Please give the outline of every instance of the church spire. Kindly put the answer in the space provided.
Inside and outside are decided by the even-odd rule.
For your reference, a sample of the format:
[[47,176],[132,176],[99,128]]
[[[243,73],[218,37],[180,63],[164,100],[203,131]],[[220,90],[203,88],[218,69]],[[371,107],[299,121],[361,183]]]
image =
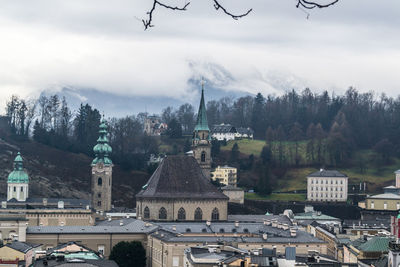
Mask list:
[[101,162],[105,165],[111,165],[112,163],[111,158],[110,160],[109,156],[112,152],[112,148],[111,147],[108,143],[108,139],[107,135],[108,135],[106,122],[104,118],[103,118],[99,127],[99,138],[97,139],[97,143],[94,147],[93,150],[95,154],[96,158],[92,161],[92,165],[94,165]]
[[208,124],[206,108],[204,98],[204,82],[202,79],[202,87],[200,104],[198,113],[197,118],[196,126],[195,127],[195,131],[210,131],[209,128]]

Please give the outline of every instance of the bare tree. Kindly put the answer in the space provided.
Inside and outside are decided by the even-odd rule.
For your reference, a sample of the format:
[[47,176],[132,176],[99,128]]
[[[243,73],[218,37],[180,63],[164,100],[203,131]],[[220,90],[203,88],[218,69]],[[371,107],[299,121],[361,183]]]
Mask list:
[[[174,6],[164,3],[159,0],[154,0],[151,9],[147,12],[148,18],[142,20],[144,26],[144,30],[154,26],[152,23],[153,19],[153,14],[157,6],[158,6],[175,11],[186,11],[188,6],[189,6],[190,2],[186,2],[183,6]],[[333,0],[328,3],[321,3],[320,1],[296,0],[297,2],[296,7],[299,8],[309,9],[320,8],[326,8],[336,4],[340,0]],[[245,12],[240,14],[234,14],[231,12],[221,4],[220,4],[218,0],[212,0],[214,8],[218,11],[219,9],[225,14],[231,17],[232,19],[237,20],[240,18],[244,17],[251,13],[253,9],[251,8]],[[306,12],[308,19],[309,14]]]

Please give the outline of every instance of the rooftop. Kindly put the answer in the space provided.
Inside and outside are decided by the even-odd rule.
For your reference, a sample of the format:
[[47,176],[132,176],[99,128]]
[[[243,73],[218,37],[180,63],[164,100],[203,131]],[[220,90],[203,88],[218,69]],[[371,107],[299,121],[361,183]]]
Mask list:
[[347,175],[340,172],[336,170],[326,170],[322,169],[320,170],[312,173],[307,176],[308,177],[319,177],[336,178],[342,178],[347,177]]
[[41,259],[36,261],[33,266],[36,267],[51,267],[55,266],[64,267],[118,267],[118,265],[113,261],[109,260],[79,259],[71,259],[65,258],[64,260],[60,260],[56,258],[52,259]]
[[167,156],[161,163],[143,188],[136,196],[138,198],[163,198],[167,199],[176,198],[199,199],[222,199],[227,200],[228,198],[212,184],[204,175],[200,167],[194,157],[186,156]]
[[320,220],[326,220],[341,221],[341,219],[327,215],[323,214],[320,212],[312,211],[314,212],[309,212],[299,213],[294,216],[294,219],[299,220],[313,220],[311,221]]
[[89,233],[87,234],[96,233],[150,233],[158,228],[155,224],[149,224],[139,220],[132,219],[129,223],[120,225],[119,220],[111,221],[115,224],[108,225],[86,226],[36,226],[28,227],[26,231],[27,234],[58,233],[65,233],[69,234],[82,233]]
[[391,193],[385,193],[383,194],[373,195],[366,198],[373,199],[400,199],[400,195],[395,194]]
[[41,246],[40,244],[33,244],[24,242],[14,241],[10,243],[7,243],[5,246],[9,247],[15,250],[19,251],[23,253],[25,253],[34,248]]

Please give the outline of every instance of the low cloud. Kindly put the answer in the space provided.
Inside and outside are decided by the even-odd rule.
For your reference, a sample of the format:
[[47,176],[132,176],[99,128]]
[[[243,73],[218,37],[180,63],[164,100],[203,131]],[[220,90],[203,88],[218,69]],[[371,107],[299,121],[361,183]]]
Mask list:
[[22,96],[34,96],[46,89],[67,87],[90,88],[122,95],[138,95],[143,96],[162,95],[183,99],[190,98],[192,93],[188,80],[203,77],[221,89],[278,94],[285,90],[310,88],[318,91],[335,89],[339,94],[352,85],[363,91],[373,90],[395,96],[399,89],[400,49],[399,18],[394,11],[400,8],[398,0],[386,1],[385,7],[371,0],[340,1],[336,6],[325,10],[314,11],[308,21],[301,10],[295,8],[295,1],[225,1],[237,13],[253,6],[254,12],[239,21],[235,21],[214,10],[210,2],[194,1],[187,12],[176,12],[160,9],[155,13],[154,28],[144,32],[140,19],[144,17],[148,6],[145,0],[135,1],[48,1],[37,1],[11,1],[0,4],[0,30],[2,34],[2,47],[0,51],[0,108],[3,109],[6,99],[13,93]]

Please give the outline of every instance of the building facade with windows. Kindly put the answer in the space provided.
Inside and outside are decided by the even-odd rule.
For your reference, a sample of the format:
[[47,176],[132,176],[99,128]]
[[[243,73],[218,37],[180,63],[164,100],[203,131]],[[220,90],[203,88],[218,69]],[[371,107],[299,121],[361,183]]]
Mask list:
[[395,194],[391,193],[383,193],[385,194],[380,194],[367,197],[365,200],[365,209],[370,210],[382,210],[395,211],[400,210],[400,195]]
[[195,158],[188,156],[166,156],[141,191],[136,196],[136,207],[137,217],[146,220],[169,221],[218,221],[227,219],[227,209],[228,197],[218,190],[205,176]]
[[237,168],[228,166],[218,166],[211,174],[211,179],[214,181],[218,181],[220,184],[233,186],[236,187],[237,185]]
[[347,201],[348,191],[348,179],[347,175],[335,170],[328,170],[320,169],[322,170],[312,173],[307,176],[307,201],[316,201],[339,202],[343,202]]

